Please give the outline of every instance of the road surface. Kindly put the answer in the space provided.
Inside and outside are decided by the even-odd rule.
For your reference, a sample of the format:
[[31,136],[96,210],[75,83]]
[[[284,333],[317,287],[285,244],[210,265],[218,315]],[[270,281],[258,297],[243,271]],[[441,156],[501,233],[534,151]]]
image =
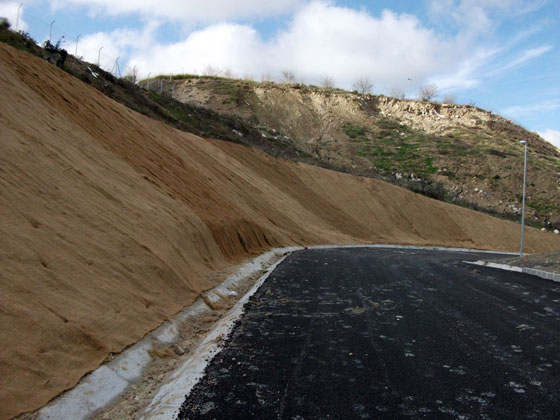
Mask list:
[[364,248],[341,248],[295,252],[277,268],[246,306],[246,313],[236,326],[225,348],[209,365],[204,379],[194,388],[181,409],[179,419],[540,419],[560,419],[560,285],[528,275],[469,265],[461,261],[489,257],[469,253],[420,250],[391,250]]

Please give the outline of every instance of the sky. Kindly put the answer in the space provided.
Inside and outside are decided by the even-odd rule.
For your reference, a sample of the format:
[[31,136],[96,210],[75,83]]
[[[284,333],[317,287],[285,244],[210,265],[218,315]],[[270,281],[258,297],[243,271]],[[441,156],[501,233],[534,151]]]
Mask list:
[[440,100],[453,98],[456,103],[472,104],[501,115],[540,135],[560,149],[560,0],[550,0],[254,0],[0,0],[0,16],[7,17],[13,27],[26,31],[38,42],[62,40],[62,44],[68,51],[115,73],[128,74],[135,66],[141,78],[163,74],[201,74],[218,72],[242,78],[282,81],[282,71],[292,71],[298,82],[319,85],[328,77],[340,88],[352,90],[357,80],[368,79],[373,85],[372,93],[389,95],[399,91],[414,100],[423,85],[437,85]]

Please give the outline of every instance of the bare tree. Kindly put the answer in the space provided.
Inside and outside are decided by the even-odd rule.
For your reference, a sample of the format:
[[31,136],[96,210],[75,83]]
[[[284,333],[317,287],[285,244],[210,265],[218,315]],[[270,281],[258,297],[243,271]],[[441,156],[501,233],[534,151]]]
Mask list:
[[365,78],[361,78],[357,79],[353,86],[355,90],[362,94],[366,94],[371,93],[372,88],[373,90],[373,85],[369,79],[364,77]]
[[205,76],[218,76],[222,73],[220,69],[211,65],[207,65],[204,69],[202,73]]
[[226,68],[222,73],[223,77],[232,79],[236,77],[232,70],[230,68]]
[[421,87],[418,94],[418,98],[423,101],[431,101],[439,95],[439,88],[434,84],[429,84]]
[[287,83],[295,83],[296,77],[294,72],[290,70],[286,69],[285,69],[281,71],[282,80]]
[[442,100],[443,103],[450,104],[455,104],[456,102],[456,98],[455,94],[450,93],[450,94],[445,95]]
[[273,81],[273,78],[270,73],[266,72],[261,74],[261,82],[268,82]]
[[405,99],[405,94],[403,90],[399,88],[395,87],[391,89],[390,96],[395,98],[398,99]]
[[326,88],[327,89],[333,89],[335,86],[335,81],[333,77],[329,75],[325,75],[327,76],[324,76],[321,82],[322,87]]

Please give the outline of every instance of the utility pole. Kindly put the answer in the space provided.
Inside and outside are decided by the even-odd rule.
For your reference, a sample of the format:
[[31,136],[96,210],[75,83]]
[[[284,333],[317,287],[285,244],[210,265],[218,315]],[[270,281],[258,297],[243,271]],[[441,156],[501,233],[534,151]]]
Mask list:
[[75,57],[79,56],[78,55],[78,46],[79,38],[80,38],[82,34],[79,34],[76,39],[75,53]]
[[19,21],[21,8],[23,7],[23,3],[20,3],[18,7],[16,23],[16,32],[18,32],[19,26]]
[[52,36],[52,29],[53,25],[56,21],[57,20],[53,20],[50,25],[49,40],[49,42],[51,42]]
[[521,140],[520,143],[524,145],[524,161],[523,184],[523,189],[522,210],[521,237],[520,252],[520,256],[523,256],[524,246],[524,235],[525,213],[526,187],[526,183],[527,161],[527,140]]
[[115,64],[111,72],[111,73],[115,72],[116,76],[117,74],[120,79],[121,75],[120,68],[118,62],[120,58],[120,56],[116,58]]
[[104,47],[103,46],[99,48],[98,55],[98,59],[97,66],[100,67],[100,57],[101,51]]

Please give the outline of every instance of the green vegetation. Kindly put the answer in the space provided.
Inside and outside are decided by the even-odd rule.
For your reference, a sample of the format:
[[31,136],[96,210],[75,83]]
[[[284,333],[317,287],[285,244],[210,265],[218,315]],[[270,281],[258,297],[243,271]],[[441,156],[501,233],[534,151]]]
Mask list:
[[166,115],[166,120],[184,130],[195,134],[202,137],[223,139],[238,143],[244,143],[243,136],[256,136],[257,132],[250,125],[238,118],[225,116],[213,111],[197,107],[179,102],[165,95],[160,94],[153,91],[147,91],[147,96],[161,107],[160,112],[162,115]]
[[[433,147],[435,137],[413,130],[396,120],[387,118],[381,118],[375,121],[375,127],[370,130],[356,124],[346,123],[342,126],[342,130],[351,140],[358,155],[367,159],[371,162],[378,172],[384,175],[390,175],[396,172],[407,174],[413,173],[421,177],[426,177],[437,172],[438,168],[434,164],[434,155],[437,149]],[[427,150],[432,153],[426,155]]]
[[366,130],[365,128],[360,126],[361,125],[350,124],[352,123],[345,123],[342,128],[345,134],[351,139],[357,141],[364,140],[368,140],[366,136]]
[[5,20],[0,22],[0,42],[3,42],[16,48],[27,52],[37,56],[43,57],[43,49],[38,46],[34,40],[30,37],[28,33],[22,31],[18,32],[12,31],[10,28],[9,22]]
[[538,198],[534,198],[532,199],[528,199],[526,202],[527,206],[534,209],[535,210],[543,212],[551,212],[558,211],[560,210],[560,206],[558,204],[554,204],[542,199]]

